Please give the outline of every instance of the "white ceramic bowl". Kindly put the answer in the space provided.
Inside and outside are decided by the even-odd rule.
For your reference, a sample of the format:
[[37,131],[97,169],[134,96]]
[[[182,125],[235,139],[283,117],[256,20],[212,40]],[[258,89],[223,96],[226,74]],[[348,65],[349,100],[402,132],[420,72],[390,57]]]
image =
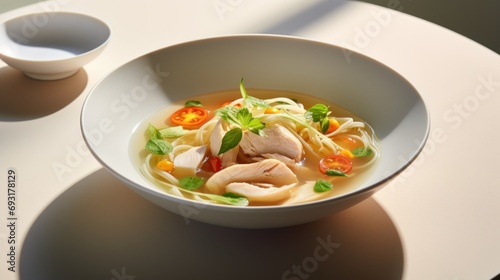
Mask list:
[[0,25],[0,58],[10,66],[23,72],[30,77],[42,80],[53,80],[65,78],[74,74],[83,66],[99,55],[108,43],[110,36],[110,29],[103,21],[87,15],[67,12],[46,12],[26,15],[8,20]]
[[[166,209],[185,217],[188,223],[191,219],[223,226],[246,228],[266,228],[287,226],[304,223],[323,218],[345,209],[369,197],[407,167],[420,152],[427,138],[430,124],[429,115],[423,100],[411,84],[396,72],[376,61],[360,54],[352,53],[348,62],[345,57],[346,50],[336,46],[292,37],[268,35],[239,35],[200,40],[167,47],[140,57],[118,68],[98,83],[88,96],[84,104],[81,117],[82,132],[89,149],[104,167],[145,198]],[[168,195],[144,178],[131,158],[131,154],[130,139],[137,126],[152,114],[168,106],[174,101],[216,91],[236,88],[241,77],[245,78],[247,88],[273,89],[300,92],[319,97],[343,107],[367,121],[373,128],[380,139],[381,156],[373,174],[369,179],[352,192],[325,200],[290,206],[236,207],[232,206],[205,204]]]

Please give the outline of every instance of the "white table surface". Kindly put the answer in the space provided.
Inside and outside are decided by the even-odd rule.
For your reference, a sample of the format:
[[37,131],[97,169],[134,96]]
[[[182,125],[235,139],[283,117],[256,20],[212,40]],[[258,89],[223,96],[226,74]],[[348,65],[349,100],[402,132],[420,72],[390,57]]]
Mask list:
[[[0,279],[339,279],[431,279],[448,280],[489,279],[500,272],[500,173],[499,169],[500,67],[499,55],[466,38],[439,26],[386,8],[358,2],[278,0],[143,1],[52,0],[0,14],[1,21],[26,13],[59,10],[85,13],[101,18],[112,28],[112,38],[105,51],[76,75],[65,80],[46,82],[30,80],[0,61],[0,185],[3,189],[0,193],[0,250],[1,254]],[[112,70],[140,55],[173,44],[193,39],[237,33],[273,33],[294,35],[344,46],[372,57],[391,67],[408,79],[422,95],[430,110],[432,123],[429,141],[419,158],[391,184],[361,204],[321,221],[283,229],[261,230],[230,229],[193,222],[186,224],[184,220],[142,199],[106,172],[86,149],[79,127],[80,111],[84,100],[94,84]],[[8,227],[7,190],[7,173],[12,167],[17,173],[15,224],[14,233]],[[15,236],[15,272],[9,271],[10,240],[11,235]],[[388,6],[404,11],[405,1],[388,1]]]

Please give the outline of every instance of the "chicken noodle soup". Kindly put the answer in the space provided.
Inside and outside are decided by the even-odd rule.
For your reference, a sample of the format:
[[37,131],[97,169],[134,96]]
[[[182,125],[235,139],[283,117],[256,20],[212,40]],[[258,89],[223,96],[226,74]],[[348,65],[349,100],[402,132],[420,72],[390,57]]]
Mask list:
[[291,92],[267,90],[246,90],[241,80],[240,89],[204,95],[178,103],[157,113],[138,127],[132,147],[141,147],[141,152],[133,152],[137,165],[144,176],[169,194],[210,203],[218,203],[241,206],[297,204],[339,195],[351,191],[368,176],[379,155],[376,138],[369,125],[337,106],[305,95]]

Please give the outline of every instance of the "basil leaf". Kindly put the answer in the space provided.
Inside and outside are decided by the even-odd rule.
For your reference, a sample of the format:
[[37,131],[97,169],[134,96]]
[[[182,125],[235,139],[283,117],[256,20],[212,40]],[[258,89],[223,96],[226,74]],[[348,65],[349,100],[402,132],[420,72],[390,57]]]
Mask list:
[[238,111],[237,117],[239,121],[242,128],[246,128],[254,133],[255,133],[260,135],[260,130],[261,130],[266,126],[259,120],[261,119],[254,118],[247,108],[243,108]]
[[236,122],[238,121],[237,117],[236,117],[239,111],[239,109],[232,106],[226,106],[226,107],[218,109],[215,112],[215,114],[224,120],[231,123],[236,125],[240,125],[240,124]]
[[201,102],[200,102],[196,100],[190,100],[186,102],[184,106],[187,107],[202,107],[202,106]]
[[152,138],[146,143],[145,148],[151,152],[151,153],[159,155],[164,155],[171,152],[173,148],[171,143],[163,139],[153,138]]
[[230,150],[238,145],[242,138],[243,133],[241,128],[234,128],[225,133],[225,134],[222,139],[222,141],[220,149],[218,155],[220,155]]
[[151,124],[149,124],[147,129],[149,137],[152,138],[156,139],[160,139],[162,138],[161,134],[160,134],[158,129]]
[[328,176],[337,176],[348,177],[348,175],[341,171],[333,169],[327,169],[325,173]]
[[372,150],[368,148],[359,147],[354,149],[350,152],[356,157],[363,157],[368,156],[373,154],[373,152]]
[[188,131],[184,130],[182,126],[176,126],[174,127],[169,127],[159,130],[161,137],[166,138],[175,138],[179,137],[183,135]]
[[253,118],[246,126],[250,131],[256,134],[263,136],[263,132],[262,129],[265,128],[265,124],[263,124],[260,120],[260,119]]
[[318,180],[317,180],[314,185],[314,191],[319,193],[328,191],[332,189],[333,187],[333,185],[329,182],[325,180],[320,180],[322,179]]
[[253,118],[252,114],[251,114],[247,108],[243,108],[239,110],[237,114],[237,117],[239,121],[241,126],[247,126]]
[[319,122],[326,118],[328,114],[328,108],[326,105],[322,104],[316,104],[307,110],[305,114],[304,113],[305,118],[310,119],[311,119],[315,122]]
[[184,177],[179,180],[179,185],[183,188],[191,191],[195,190],[200,187],[203,183],[203,178],[198,177],[194,176],[186,176],[188,177]]

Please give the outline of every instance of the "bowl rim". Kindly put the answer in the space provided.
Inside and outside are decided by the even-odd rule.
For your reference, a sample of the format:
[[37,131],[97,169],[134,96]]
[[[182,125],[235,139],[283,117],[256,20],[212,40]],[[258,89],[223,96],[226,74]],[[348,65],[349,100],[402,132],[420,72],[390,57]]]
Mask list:
[[96,52],[104,48],[108,44],[111,39],[112,34],[110,26],[106,22],[99,18],[90,15],[86,13],[75,12],[69,11],[49,11],[47,12],[41,12],[29,13],[12,17],[1,22],[0,24],[0,28],[5,27],[6,24],[13,21],[28,17],[34,17],[40,15],[45,15],[50,18],[59,15],[64,15],[74,17],[84,18],[91,21],[99,24],[103,31],[107,33],[106,39],[97,46],[93,48],[82,53],[72,55],[68,57],[55,59],[42,59],[38,60],[28,59],[13,56],[6,54],[0,50],[0,59],[4,60],[15,61],[23,63],[34,63],[38,64],[51,63],[62,62],[75,59],[86,56],[91,53]]
[[[294,209],[317,207],[323,206],[330,203],[362,195],[374,190],[395,178],[414,162],[421,153],[425,146],[429,137],[431,125],[431,114],[425,100],[420,93],[411,82],[393,68],[373,58],[354,50],[336,44],[303,37],[291,35],[273,34],[249,33],[241,33],[225,35],[213,36],[184,41],[165,46],[148,52],[133,58],[114,68],[100,78],[89,91],[81,108],[80,121],[80,127],[83,138],[91,153],[100,164],[109,172],[124,182],[127,182],[127,186],[132,185],[140,191],[161,199],[166,199],[172,202],[181,204],[186,203],[196,205],[203,205],[203,209],[218,210],[230,210],[235,213],[254,212],[283,211]],[[210,203],[205,203],[198,201],[168,194],[160,189],[154,190],[136,183],[125,176],[116,171],[99,157],[96,152],[92,148],[92,144],[85,134],[84,127],[84,116],[88,101],[97,88],[114,72],[131,63],[153,54],[169,48],[174,48],[181,47],[185,45],[201,43],[208,41],[231,39],[237,39],[240,38],[274,39],[283,40],[299,41],[311,44],[317,44],[325,47],[336,48],[346,51],[362,58],[384,68],[397,76],[406,83],[408,87],[412,89],[422,104],[426,115],[425,131],[423,135],[422,140],[411,156],[405,162],[402,166],[390,174],[385,176],[381,179],[363,188],[344,193],[339,195],[297,204],[281,205],[246,206],[242,207],[222,204]]]

